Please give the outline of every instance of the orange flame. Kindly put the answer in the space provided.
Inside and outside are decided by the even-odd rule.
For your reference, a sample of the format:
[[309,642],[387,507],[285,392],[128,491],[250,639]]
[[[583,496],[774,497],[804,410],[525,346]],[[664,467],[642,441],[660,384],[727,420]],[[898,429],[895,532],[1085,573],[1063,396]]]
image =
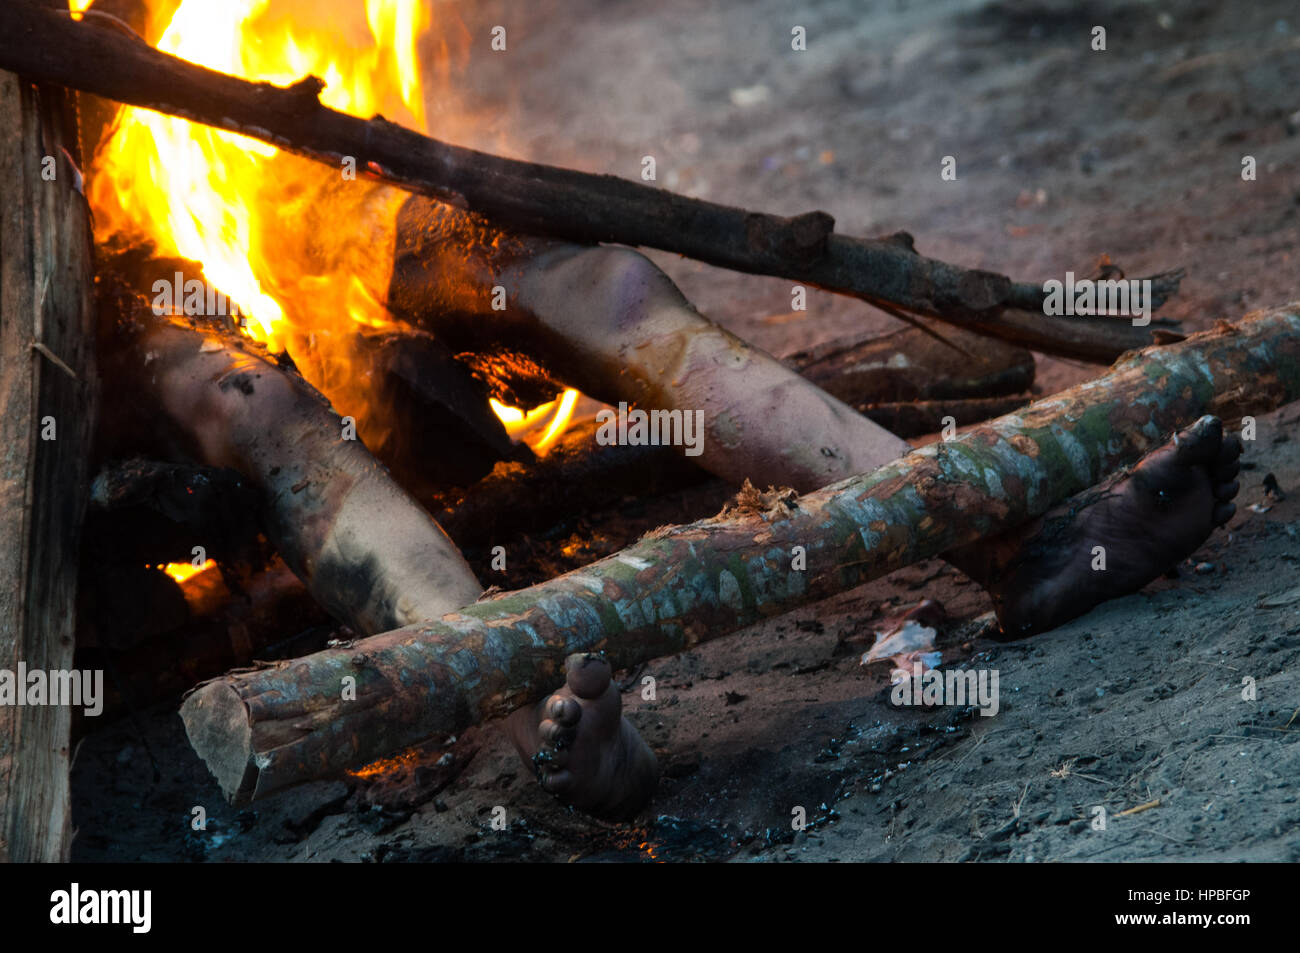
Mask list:
[[208,559],[200,566],[194,566],[192,562],[170,563],[159,565],[153,568],[161,570],[177,582],[183,584],[190,578],[214,568],[216,564],[214,560]]
[[508,406],[494,399],[489,401],[493,411],[502,422],[509,436],[514,439],[525,441],[537,455],[544,455],[564,432],[571,420],[581,392],[571,388],[565,390],[559,398],[527,411]]
[[[245,332],[274,350],[288,350],[303,373],[340,411],[364,420],[371,390],[349,361],[357,329],[390,327],[394,320],[357,274],[373,264],[373,250],[357,239],[355,216],[369,214],[379,191],[370,183],[282,152],[261,141],[138,108],[127,108],[97,159],[89,193],[101,233],[142,233],[156,243],[160,254],[200,261],[206,278],[238,308]],[[418,46],[431,25],[428,3],[414,0],[183,0],[162,32],[159,49],[208,68],[254,80],[289,85],[310,74],[324,79],[323,104],[356,115],[381,114],[418,130],[425,128],[425,109]],[[561,433],[578,394],[566,392],[545,430],[530,428],[523,437],[540,453]]]

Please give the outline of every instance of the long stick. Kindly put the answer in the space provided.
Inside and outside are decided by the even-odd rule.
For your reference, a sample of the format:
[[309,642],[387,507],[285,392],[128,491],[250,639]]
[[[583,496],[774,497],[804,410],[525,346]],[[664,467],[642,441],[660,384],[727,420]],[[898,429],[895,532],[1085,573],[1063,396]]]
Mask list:
[[1300,397],[1300,306],[1299,302],[1197,335],[1183,343],[1136,353],[1105,375],[949,441],[932,445],[869,474],[855,477],[798,498],[792,493],[685,526],[655,532],[623,552],[537,586],[478,602],[433,623],[414,625],[255,673],[229,676],[209,683],[188,698],[180,710],[192,743],[232,801],[258,797],[299,782],[331,775],[433,736],[450,735],[479,720],[504,714],[555,689],[568,653],[604,649],[616,668],[643,662],[740,629],[758,620],[844,591],[898,568],[1026,521],[1151,449],[1170,432],[1209,411],[1235,425],[1243,413],[1261,413]]
[[[324,83],[310,76],[287,88],[247,81],[188,63],[114,30],[37,8],[24,0],[0,3],[0,67],[123,102],[234,131],[339,168],[350,157],[363,174],[479,212],[513,229],[583,242],[614,242],[658,248],[738,271],[778,276],[886,306],[957,323],[976,321],[982,334],[995,328],[1006,340],[1029,340],[1024,327],[999,317],[1005,307],[1027,312],[1021,319],[1034,320],[1045,296],[1039,286],[918,256],[905,233],[873,241],[833,234],[834,218],[819,210],[788,218],[692,199],[628,180],[494,156],[431,139],[377,116],[368,121],[329,109],[317,100]],[[1052,331],[1050,323],[1037,330],[1035,349],[1068,357],[1109,360],[1126,350],[1151,343],[1149,329],[1097,318],[1078,322],[1106,325],[1105,333],[1084,346]],[[1154,294],[1158,304],[1177,288],[1177,274],[1155,276]]]

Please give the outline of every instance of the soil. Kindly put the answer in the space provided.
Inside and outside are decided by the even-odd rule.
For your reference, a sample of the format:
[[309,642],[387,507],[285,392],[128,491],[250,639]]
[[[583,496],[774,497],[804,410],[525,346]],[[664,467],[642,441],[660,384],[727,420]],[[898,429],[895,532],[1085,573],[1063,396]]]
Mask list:
[[[682,860],[817,861],[1300,860],[1300,675],[1300,447],[1290,439],[1300,406],[1259,418],[1256,439],[1246,442],[1238,515],[1178,572],[1049,633],[1006,644],[988,638],[986,595],[944,562],[924,562],[840,597],[621,675],[628,714],[656,750],[666,773],[653,806],[636,824],[606,825],[562,808],[537,787],[496,723],[370,777],[315,783],[239,810],[225,805],[169,705],[100,728],[78,747],[74,771],[75,860]],[[637,3],[581,0],[563,4],[439,3],[435,16],[458,43],[451,96],[430,97],[433,134],[528,158],[635,178],[653,154],[660,185],[696,196],[786,214],[826,208],[847,235],[911,231],[921,253],[1030,280],[1091,274],[1104,254],[1135,276],[1186,267],[1182,291],[1162,311],[1191,330],[1295,298],[1300,235],[1300,16],[1289,2],[808,2],[794,18],[775,0]],[[807,312],[791,312],[789,282],[728,273],[652,252],[705,314],[776,354],[896,322],[858,302],[811,290]],[[988,718],[969,707],[897,707],[890,703],[889,664],[859,664],[882,618],[926,596],[943,601],[954,621],[939,634],[945,665],[999,671],[1000,711]],[[518,584],[616,550],[651,526],[709,515],[731,491],[718,484],[584,515],[533,539]],[[1038,389],[1047,394],[1101,372],[1101,368],[1040,358]],[[507,25],[508,52],[489,51],[490,28]],[[807,27],[807,51],[789,49],[794,25]],[[957,160],[957,181],[940,180],[944,155]],[[1106,26],[1107,50],[1091,50],[1093,26]],[[1255,157],[1256,178],[1242,180],[1243,156]],[[1270,473],[1286,498],[1263,490]]]

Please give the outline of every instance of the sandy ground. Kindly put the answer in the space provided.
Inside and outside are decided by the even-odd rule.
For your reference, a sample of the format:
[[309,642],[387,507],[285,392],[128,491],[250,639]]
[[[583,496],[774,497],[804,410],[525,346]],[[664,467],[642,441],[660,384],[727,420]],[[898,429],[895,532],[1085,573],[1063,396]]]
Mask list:
[[[1018,643],[994,643],[980,632],[986,596],[943,562],[923,563],[844,596],[623,675],[630,716],[658,752],[666,774],[653,807],[634,825],[604,825],[563,809],[536,787],[495,724],[469,733],[436,768],[437,755],[379,780],[308,785],[240,812],[228,807],[186,743],[174,708],[138,713],[87,738],[74,770],[75,858],[166,860],[969,860],[1300,860],[1300,808],[1292,781],[1300,768],[1300,447],[1289,439],[1299,408],[1261,418],[1256,440],[1247,445],[1238,516],[1179,573],[1056,630]],[[656,155],[659,183],[697,196],[784,213],[826,208],[846,234],[912,231],[922,253],[1034,280],[1090,271],[1105,253],[1135,276],[1185,266],[1184,290],[1164,311],[1192,328],[1296,298],[1300,244],[1300,14],[1288,3],[813,2],[791,11],[776,2],[587,2],[460,5],[454,92],[432,109],[434,134],[543,161],[636,177],[642,155]],[[893,320],[853,301],[812,291],[807,312],[791,314],[789,282],[738,275],[655,254],[704,313],[777,354],[867,328],[890,329]],[[966,708],[896,708],[889,703],[888,666],[861,667],[858,658],[884,614],[928,596],[941,599],[959,620],[941,639],[946,664],[999,671],[1001,708],[990,718]],[[647,527],[713,513],[728,491],[714,484],[665,500],[633,501],[615,512],[587,514],[554,533],[554,548],[575,540],[586,559],[620,547]],[[1041,359],[1039,385],[1047,393],[1100,372],[1098,368]],[[488,52],[488,30],[507,24],[509,52]],[[1261,484],[1271,472],[1290,497],[1266,500]],[[807,27],[807,52],[789,50],[792,25]],[[1107,27],[1107,51],[1089,49],[1092,26]],[[957,159],[957,182],[939,180],[944,155]],[[1256,157],[1257,179],[1241,180],[1244,155]],[[191,830],[193,807],[207,810],[207,830]],[[641,697],[643,676],[656,679],[655,700]],[[798,807],[808,828],[791,828]]]

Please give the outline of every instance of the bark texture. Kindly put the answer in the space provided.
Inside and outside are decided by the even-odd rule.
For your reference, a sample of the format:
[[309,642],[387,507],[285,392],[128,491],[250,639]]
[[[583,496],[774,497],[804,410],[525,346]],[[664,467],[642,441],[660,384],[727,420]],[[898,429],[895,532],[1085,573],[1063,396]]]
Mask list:
[[[1024,522],[1137,458],[1204,413],[1216,413],[1232,425],[1245,413],[1262,413],[1300,397],[1300,307],[1293,304],[1225,324],[1180,344],[1134,353],[1101,377],[878,469],[807,494],[742,494],[739,504],[713,519],[655,532],[621,553],[532,588],[488,598],[446,616],[253,673],[228,676],[205,685],[187,699],[181,712],[191,742],[231,800],[241,801],[351,768],[428,738],[453,734],[474,722],[504,714],[555,689],[568,653],[604,649],[617,669],[678,651],[805,603],[823,599],[903,566]],[[806,554],[806,570],[793,568],[797,546]]]
[[[94,411],[94,312],[91,304],[93,273],[89,213],[81,191],[74,103],[67,91],[32,84],[27,78],[0,72],[0,669],[14,678],[20,661],[31,670],[67,670],[72,668],[79,540],[87,493],[87,469]],[[11,701],[0,708],[0,861],[52,862],[66,859],[69,836],[69,732],[72,709],[67,705],[14,706]]]

